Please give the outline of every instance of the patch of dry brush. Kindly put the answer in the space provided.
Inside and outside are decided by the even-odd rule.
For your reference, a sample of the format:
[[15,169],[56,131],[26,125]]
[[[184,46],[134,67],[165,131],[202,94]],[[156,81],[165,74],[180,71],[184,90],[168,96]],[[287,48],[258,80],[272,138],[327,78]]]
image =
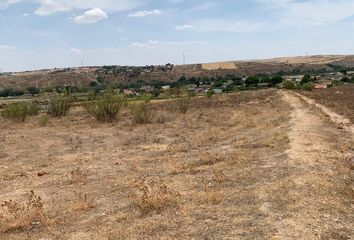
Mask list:
[[43,208],[44,204],[40,196],[36,195],[32,190],[27,196],[27,198],[24,203],[14,200],[5,201],[1,206],[0,213],[0,233],[4,233],[13,231],[17,230],[26,229],[41,225],[44,226],[48,224],[48,219],[45,212]]

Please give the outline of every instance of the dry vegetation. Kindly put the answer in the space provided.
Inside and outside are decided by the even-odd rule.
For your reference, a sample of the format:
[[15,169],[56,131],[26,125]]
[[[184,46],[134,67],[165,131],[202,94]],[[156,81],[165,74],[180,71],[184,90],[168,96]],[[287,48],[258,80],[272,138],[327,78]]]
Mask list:
[[[324,163],[312,165],[308,173],[318,179],[299,187],[292,177],[305,175],[297,166],[287,165],[288,151],[291,146],[288,134],[290,130],[291,107],[283,98],[280,92],[273,90],[259,91],[190,99],[186,114],[176,111],[176,101],[151,102],[148,106],[154,117],[149,119],[148,124],[138,124],[131,109],[123,108],[116,123],[99,123],[82,108],[74,106],[65,118],[52,118],[45,124],[38,124],[41,116],[30,117],[26,122],[19,125],[4,119],[0,119],[0,200],[5,201],[0,213],[0,239],[163,239],[275,239],[278,233],[278,221],[301,215],[304,207],[295,204],[306,195],[316,204],[316,209],[306,214],[304,223],[310,214],[317,218],[314,227],[326,239],[335,234],[346,237],[353,233],[350,209],[352,191],[348,190],[348,172],[347,163],[330,160],[336,157],[338,148],[345,152],[350,148],[351,141],[346,134],[332,132],[326,136],[337,140],[326,147],[332,152]],[[32,190],[42,198],[31,192],[29,199],[22,204],[22,199]],[[321,209],[321,215],[317,214],[317,209]]]
[[302,92],[302,94],[314,99],[319,103],[331,108],[331,110],[350,119],[353,124],[354,122],[354,84],[349,84],[347,85],[342,85],[323,90],[315,90],[311,92]]

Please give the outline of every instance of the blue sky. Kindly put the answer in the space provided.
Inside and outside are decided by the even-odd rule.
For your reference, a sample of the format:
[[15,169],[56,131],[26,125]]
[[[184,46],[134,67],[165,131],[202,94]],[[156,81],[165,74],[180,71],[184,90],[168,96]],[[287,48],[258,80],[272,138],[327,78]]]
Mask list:
[[181,65],[185,53],[187,63],[196,63],[229,60],[234,60],[304,55],[307,50],[309,54],[354,54],[354,0],[89,0],[0,0],[0,71],[15,71],[59,67],[80,66],[82,61],[86,65],[107,65],[111,64],[128,65],[163,64],[169,62]]

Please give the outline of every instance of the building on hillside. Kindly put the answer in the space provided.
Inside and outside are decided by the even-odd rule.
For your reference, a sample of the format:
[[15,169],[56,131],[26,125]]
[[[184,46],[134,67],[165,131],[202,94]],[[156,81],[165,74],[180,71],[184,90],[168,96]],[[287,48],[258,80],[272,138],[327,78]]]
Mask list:
[[141,90],[145,92],[150,93],[154,91],[154,87],[153,87],[149,85],[145,85],[147,86],[143,86],[142,85]]
[[328,87],[328,85],[326,84],[315,84],[314,87],[316,89],[327,89]]
[[136,91],[133,89],[124,89],[123,93],[126,95],[136,95]]
[[169,90],[170,89],[170,85],[165,85],[167,86],[162,86],[162,89],[165,90]]
[[194,91],[198,86],[195,84],[189,84],[185,86],[187,89],[187,90],[192,91]]
[[222,89],[216,88],[212,90],[214,91],[213,92],[216,94],[220,94],[224,91]]

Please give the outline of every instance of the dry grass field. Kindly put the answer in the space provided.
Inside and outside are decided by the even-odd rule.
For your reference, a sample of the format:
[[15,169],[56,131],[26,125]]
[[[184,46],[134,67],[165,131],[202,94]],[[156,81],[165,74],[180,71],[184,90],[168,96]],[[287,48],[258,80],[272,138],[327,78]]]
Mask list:
[[315,100],[315,101],[328,107],[333,111],[348,118],[354,124],[354,84],[349,84],[347,85],[341,85],[330,88],[323,90],[315,90],[311,92],[305,92],[301,94],[303,94]]
[[349,239],[354,236],[353,202],[354,196],[350,160],[353,155],[353,138],[350,133],[334,124],[321,111],[305,102],[292,93],[274,90],[266,90],[214,96],[210,98],[193,98],[186,115],[176,111],[176,101],[151,102],[154,117],[151,123],[140,125],[134,123],[131,113],[127,108],[123,110],[116,123],[103,124],[90,117],[81,107],[73,108],[68,116],[61,118],[50,118],[46,127],[39,124],[41,116],[30,117],[25,123],[17,124],[4,119],[0,120],[0,232],[0,240],[51,239],[84,240],[121,239]]

